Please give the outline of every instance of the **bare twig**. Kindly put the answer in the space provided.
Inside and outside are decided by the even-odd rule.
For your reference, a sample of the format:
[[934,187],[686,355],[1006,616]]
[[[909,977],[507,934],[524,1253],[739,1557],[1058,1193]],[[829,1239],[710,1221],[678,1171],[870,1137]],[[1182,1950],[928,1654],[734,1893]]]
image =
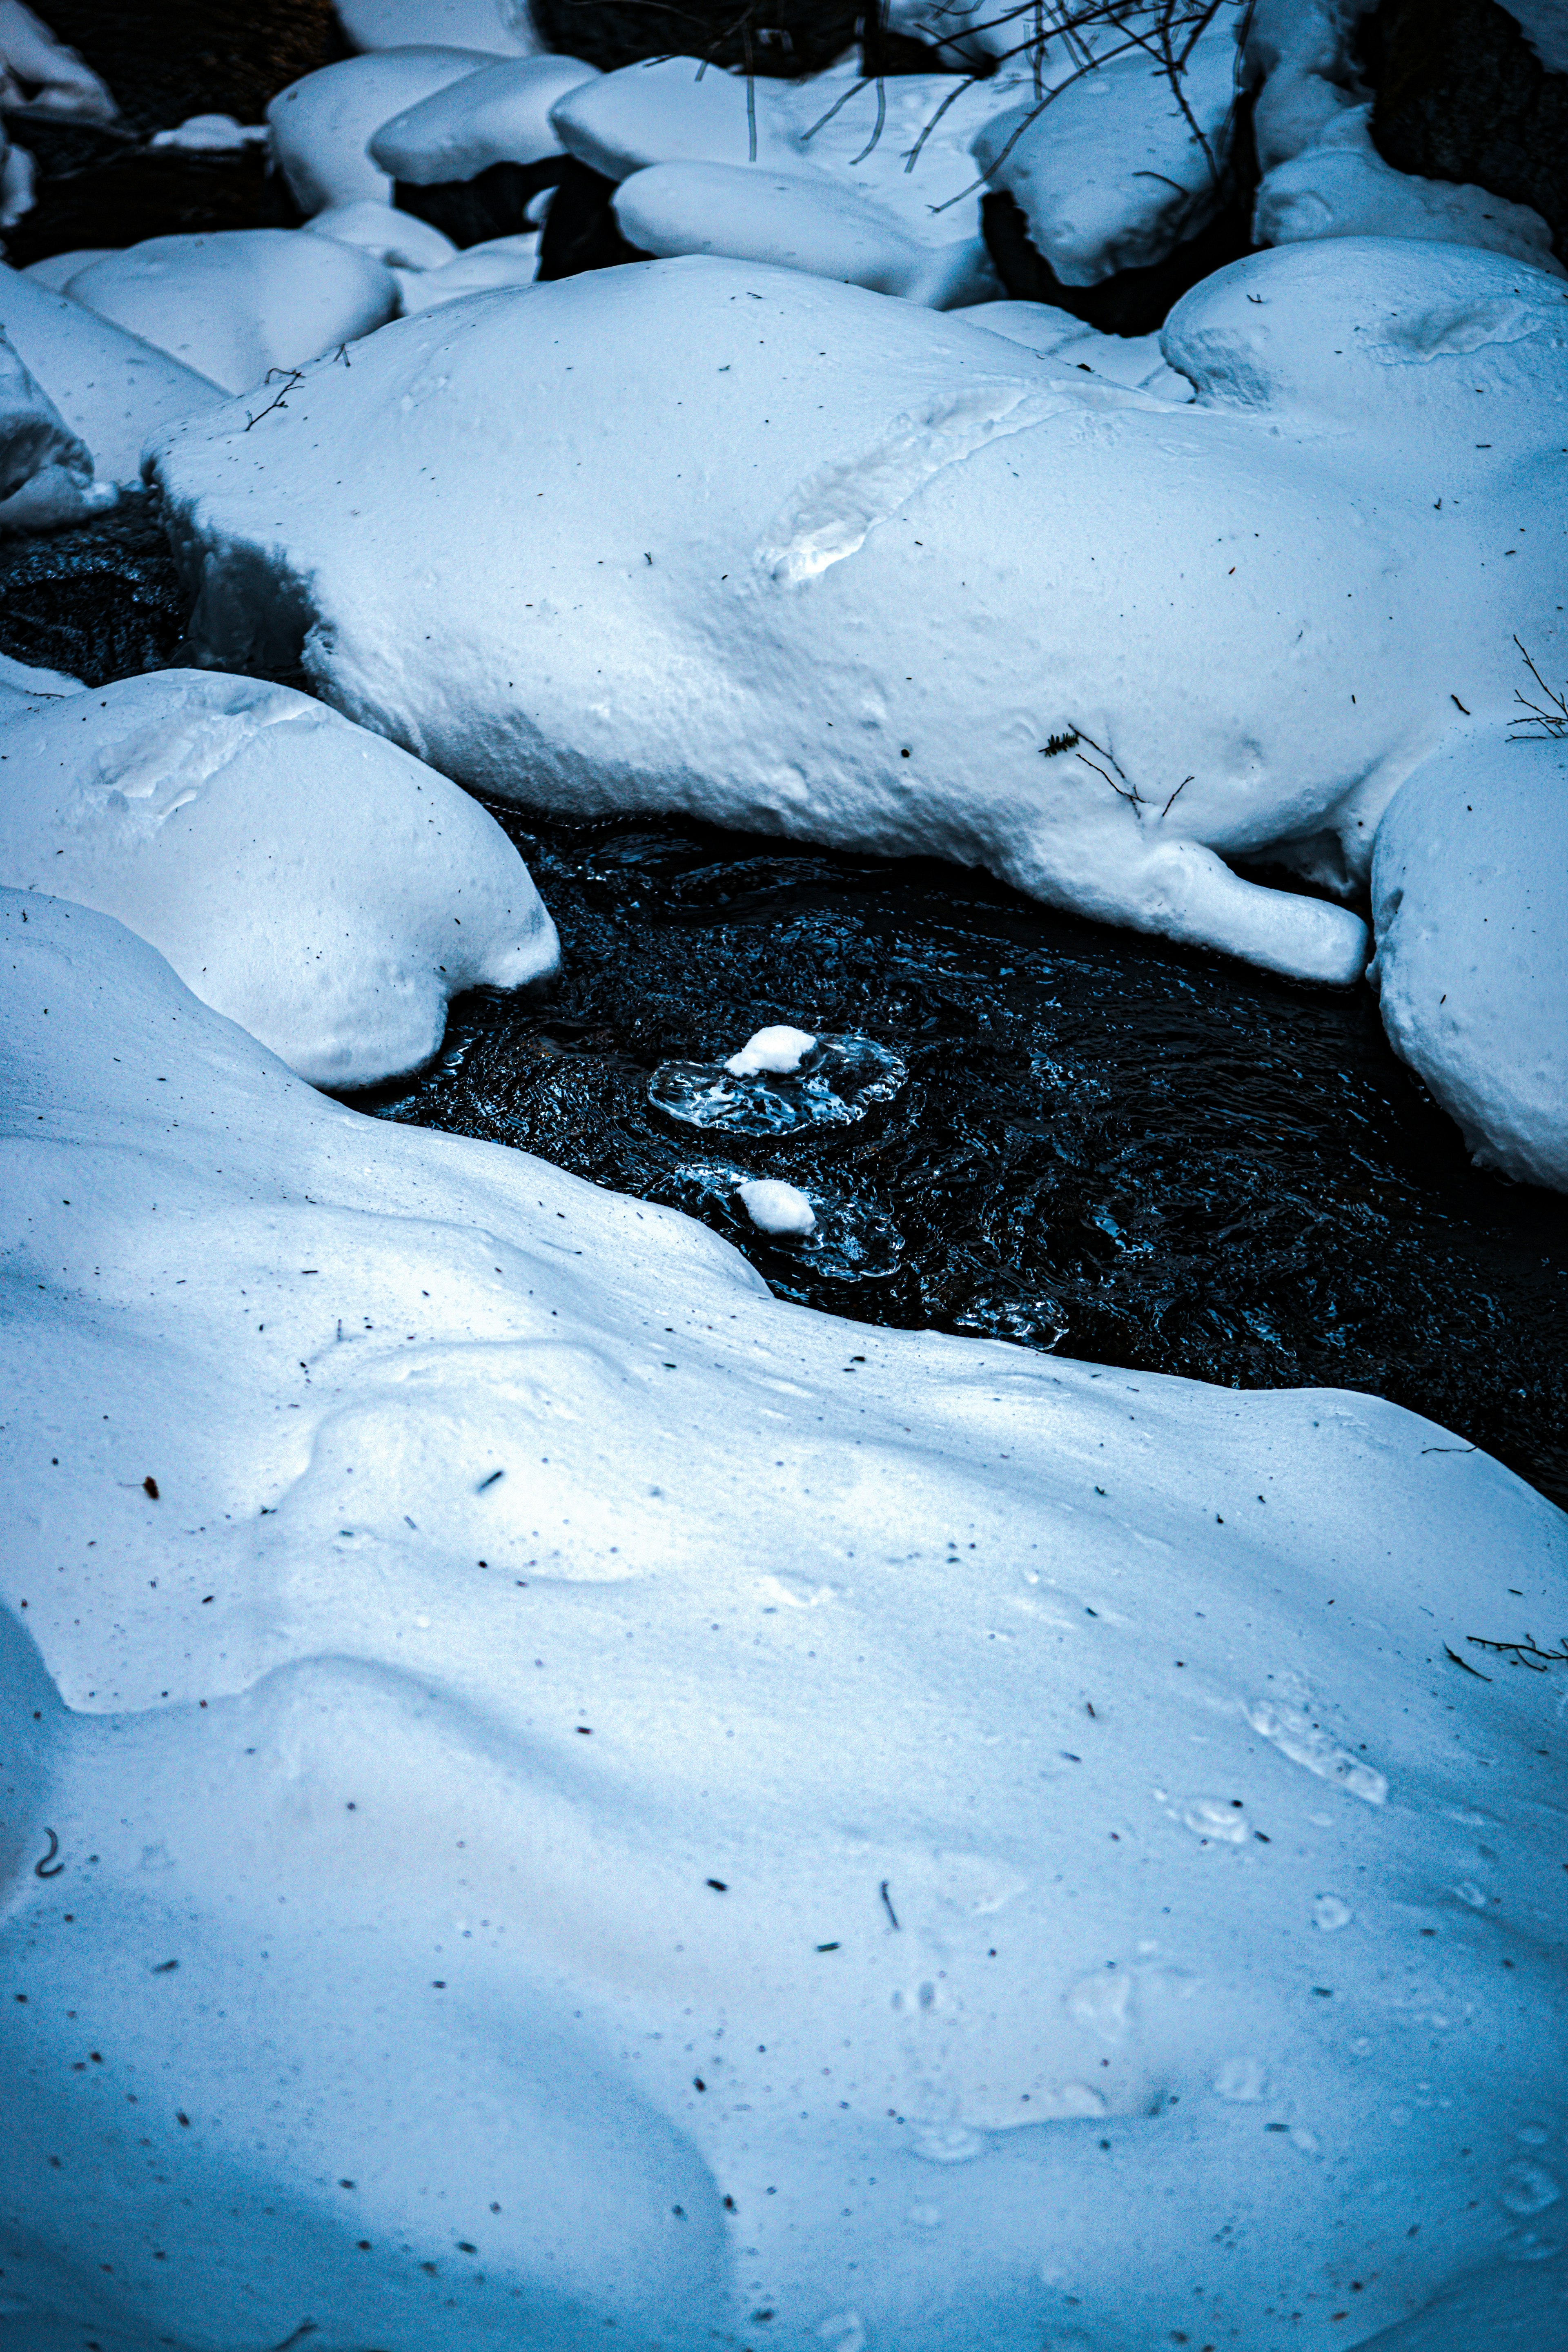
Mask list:
[[1529,652],[1515,634],[1514,641],[1535,683],[1545,699],[1539,704],[1517,688],[1514,700],[1521,706],[1525,715],[1510,722],[1515,730],[1510,740],[1560,740],[1568,735],[1568,695],[1559,694],[1547,686]]
[[284,370],[273,367],[263,379],[263,387],[278,376],[283,376],[285,380],[274,399],[265,407],[252,415],[248,415],[244,430],[248,432],[255,424],[269,414],[285,407],[287,394],[303,379],[303,369]]
[[1568,1663],[1568,1636],[1559,1636],[1564,1645],[1557,1651],[1540,1648],[1528,1633],[1522,1641],[1507,1642],[1491,1640],[1485,1637],[1467,1636],[1468,1642],[1487,1651],[1508,1656],[1510,1663],[1523,1665],[1537,1673],[1546,1673],[1552,1663]]

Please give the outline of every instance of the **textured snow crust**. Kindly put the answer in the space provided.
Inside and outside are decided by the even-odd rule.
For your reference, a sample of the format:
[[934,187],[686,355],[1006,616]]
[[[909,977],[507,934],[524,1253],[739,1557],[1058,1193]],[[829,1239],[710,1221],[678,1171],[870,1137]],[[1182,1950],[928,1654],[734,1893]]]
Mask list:
[[1413,775],[1396,794],[1379,828],[1372,877],[1381,1010],[1391,1042],[1456,1120],[1478,1160],[1518,1179],[1568,1190],[1568,741],[1474,736],[1459,740]]
[[707,1230],[498,1148],[369,1122],[310,1092],[113,922],[58,900],[0,899],[9,1310],[2,1328],[10,1537],[1,1563],[5,2292],[24,2342],[278,2346],[309,2322],[323,2344],[433,2352],[615,2342],[681,2352],[712,2341],[873,2352],[1117,2352],[1168,2341],[1495,2352],[1561,2337],[1565,2100],[1561,1794],[1552,1687],[1468,1643],[1563,1621],[1568,1522],[1500,1465],[1395,1407],[1332,1391],[1246,1395],[932,1336],[860,1329],[784,1306]]
[[1165,361],[1197,387],[1187,406],[1107,383],[965,322],[790,272],[687,258],[463,301],[384,330],[345,368],[320,365],[250,431],[242,407],[167,434],[153,458],[204,658],[233,668],[302,665],[323,697],[468,785],[572,811],[681,809],[741,827],[981,865],[1039,898],[1310,977],[1350,982],[1364,962],[1365,928],[1347,908],[1242,880],[1224,860],[1270,855],[1340,887],[1365,878],[1377,819],[1403,778],[1470,711],[1508,715],[1520,636],[1555,663],[1564,510],[1553,493],[1568,397],[1568,299],[1555,279],[1490,254],[1394,240],[1341,240],[1256,256],[1194,289],[1163,331]]
[[389,268],[361,245],[280,229],[266,228],[156,237],[90,263],[69,281],[68,297],[233,394],[250,391],[274,369],[285,372],[363,336],[397,315],[399,288]]
[[100,908],[152,942],[202,1000],[242,1024],[310,1080],[341,1087],[370,1084],[418,1066],[439,1047],[449,998],[476,985],[514,988],[555,970],[557,938],[519,855],[494,820],[468,795],[395,747],[291,689],[205,673],[165,670],[62,699],[0,700],[0,883]]

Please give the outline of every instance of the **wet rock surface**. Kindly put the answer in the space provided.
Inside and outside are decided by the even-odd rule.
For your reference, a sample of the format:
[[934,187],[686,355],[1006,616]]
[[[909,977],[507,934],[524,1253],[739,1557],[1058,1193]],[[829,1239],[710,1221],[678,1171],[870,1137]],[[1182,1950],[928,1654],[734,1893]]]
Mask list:
[[[563,935],[563,978],[543,1003],[476,993],[457,1004],[443,1055],[416,1082],[352,1098],[378,1115],[516,1145],[600,1183],[701,1215],[743,1249],[780,1296],[872,1323],[993,1336],[1081,1358],[1245,1386],[1335,1385],[1379,1392],[1430,1416],[1568,1503],[1568,1202],[1472,1170],[1455,1129],[1386,1046],[1371,991],[1317,991],[1045,911],[979,878],[926,863],[882,864],[647,821],[569,828],[496,809],[529,862]],[[676,1125],[649,1103],[649,1082],[662,1063],[721,1065],[757,1030],[775,1022],[876,1039],[908,1065],[908,1081],[856,1121],[760,1136]],[[782,1179],[825,1205],[816,1247],[754,1226],[736,1189],[746,1177]]]
[[145,492],[129,492],[114,510],[79,526],[32,536],[0,534],[0,653],[31,666],[59,670],[96,686],[174,664],[184,630],[189,600],[180,585],[154,499]]

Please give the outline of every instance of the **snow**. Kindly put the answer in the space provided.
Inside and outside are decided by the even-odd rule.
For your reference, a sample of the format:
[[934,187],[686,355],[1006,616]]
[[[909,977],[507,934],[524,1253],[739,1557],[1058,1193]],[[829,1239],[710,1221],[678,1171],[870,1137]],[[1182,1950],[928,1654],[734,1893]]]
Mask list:
[[158,949],[201,999],[253,1033],[306,1078],[340,1087],[371,1084],[417,1066],[439,1047],[449,998],[476,984],[514,989],[555,970],[556,935],[518,854],[491,817],[444,778],[295,691],[244,679],[175,669],[127,679],[87,694],[0,703],[0,882],[111,914]]
[[726,1059],[724,1067],[733,1076],[747,1078],[767,1074],[790,1074],[796,1071],[804,1058],[818,1043],[815,1034],[786,1024],[773,1024],[756,1032],[742,1046]]
[[[22,663],[7,656],[0,655],[0,691],[6,697],[79,693],[87,690],[80,681],[66,674]],[[15,708],[13,701],[0,701],[0,719]]]
[[749,1179],[739,1183],[737,1190],[752,1223],[760,1231],[773,1235],[804,1235],[812,1233],[817,1220],[807,1193],[784,1180]]
[[0,0],[0,106],[8,110],[21,105],[57,121],[97,124],[113,121],[119,110],[112,95],[75,50],[59,41],[45,24],[19,0]]
[[1020,2352],[1169,2340],[1292,2343],[1495,2352],[1562,2336],[1563,1881],[1552,1685],[1471,1644],[1563,1622],[1568,1521],[1494,1462],[1386,1402],[1339,1391],[1239,1393],[789,1309],[708,1231],[500,1148],[368,1121],[310,1091],[111,921],[54,899],[5,899],[6,1416],[5,1961],[6,2296],[37,2340],[284,2342],[308,2312],[321,2339],[455,2352],[491,2344],[757,2342],[755,2312],[783,2351]]
[[92,459],[0,330],[0,509],[13,494],[45,467],[64,467],[84,479],[90,476]]
[[1552,230],[1531,207],[1505,200],[1479,186],[1430,180],[1395,170],[1383,160],[1372,141],[1370,104],[1339,112],[1312,146],[1270,171],[1258,188],[1253,233],[1259,243],[1274,245],[1326,237],[1376,236],[1462,243],[1518,257],[1546,272],[1567,275],[1552,249]]
[[1516,19],[1538,58],[1549,72],[1568,73],[1568,8],[1563,0],[1501,0],[1509,14]]
[[336,13],[349,43],[359,51],[382,51],[437,43],[499,55],[532,54],[537,46],[524,0],[336,0]]
[[453,304],[384,329],[343,367],[320,365],[251,431],[242,406],[165,434],[153,458],[177,556],[196,595],[192,641],[218,666],[301,663],[316,692],[476,790],[586,815],[640,807],[892,855],[916,852],[983,866],[1043,900],[1311,978],[1350,982],[1365,961],[1365,927],[1350,908],[1245,880],[1226,859],[1282,858],[1346,891],[1365,882],[1377,821],[1398,785],[1458,722],[1455,695],[1483,722],[1511,711],[1517,634],[1546,665],[1558,661],[1563,508],[1554,494],[1568,373],[1560,282],[1489,253],[1399,240],[1341,240],[1258,254],[1194,288],[1164,327],[1164,358],[1197,392],[1186,407],[1104,382],[959,320],[796,273],[699,258],[651,264]]
[[399,289],[390,271],[363,248],[283,229],[263,228],[160,236],[91,263],[69,281],[69,298],[156,347],[232,394],[261,385],[270,370],[286,372],[367,333],[397,314]]
[[617,202],[622,223],[638,217],[661,253],[710,252],[802,268],[904,292],[900,278],[913,279],[916,301],[984,301],[1001,291],[980,234],[980,187],[968,147],[978,127],[1013,104],[1023,85],[1015,75],[977,82],[949,75],[900,75],[876,87],[838,68],[798,84],[728,74],[683,57],[624,68],[569,94],[552,109],[555,130],[570,153],[618,182],[658,167],[659,179]]
[[1237,57],[1232,11],[1222,8],[1192,49],[1177,95],[1165,70],[1141,49],[1110,58],[1042,103],[1032,95],[986,123],[973,142],[976,163],[993,186],[1011,194],[1025,215],[1030,240],[1065,286],[1089,287],[1123,269],[1149,266],[1206,226],[1220,205],[1236,92]]
[[53,291],[63,292],[71,278],[92,262],[121,248],[92,247],[75,249],[52,255],[25,267],[20,274],[35,283]]
[[368,198],[350,205],[329,206],[304,224],[308,232],[355,248],[391,269],[401,284],[403,274],[437,271],[458,256],[458,247],[438,229],[409,214]]
[[1477,1160],[1522,1181],[1568,1188],[1568,740],[1475,731],[1460,737],[1410,778],[1394,799],[1379,829],[1372,876],[1381,1010],[1390,1042],[1456,1120]]
[[485,291],[530,286],[535,281],[539,262],[540,232],[529,231],[469,246],[449,262],[403,280],[403,310],[408,315]]
[[267,125],[243,125],[227,114],[205,112],[188,117],[175,128],[154,132],[149,144],[154,149],[173,148],[195,152],[237,152],[252,144],[268,144],[270,135]]
[[1182,404],[1193,400],[1193,385],[1164,362],[1159,334],[1133,337],[1105,333],[1087,327],[1072,314],[1051,305],[1023,300],[992,302],[975,310],[967,322],[1087,373]]
[[100,480],[123,483],[138,479],[142,445],[152,434],[222,399],[219,387],[140,338],[101,319],[79,303],[0,263],[0,329],[72,428],[91,451]]
[[437,90],[493,61],[479,49],[425,43],[349,58],[309,74],[278,93],[266,109],[274,158],[300,207],[307,214],[364,200],[391,201],[392,183],[369,159],[366,142],[384,122]]
[[418,185],[468,180],[500,162],[531,164],[563,152],[550,119],[551,106],[572,90],[598,78],[595,68],[567,57],[540,56],[496,62],[449,84],[390,118],[374,133],[369,143],[371,159],[395,180]]

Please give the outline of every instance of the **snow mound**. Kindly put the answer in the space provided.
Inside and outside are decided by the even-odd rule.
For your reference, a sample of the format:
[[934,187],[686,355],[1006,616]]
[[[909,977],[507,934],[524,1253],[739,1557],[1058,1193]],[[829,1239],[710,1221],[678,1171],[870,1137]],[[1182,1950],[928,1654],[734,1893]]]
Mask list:
[[1348,240],[1258,255],[1194,289],[1166,324],[1165,358],[1200,388],[1187,407],[1103,382],[958,320],[803,275],[700,258],[651,264],[453,304],[384,329],[345,367],[320,364],[251,430],[244,405],[164,436],[154,463],[203,658],[226,668],[303,667],[324,698],[479,790],[589,814],[639,806],[890,854],[920,852],[983,866],[1046,901],[1317,978],[1349,982],[1365,961],[1365,929],[1349,909],[1240,879],[1226,859],[1283,856],[1347,888],[1365,878],[1377,818],[1402,780],[1469,710],[1509,715],[1518,635],[1555,664],[1565,512],[1555,492],[1568,376],[1558,282],[1494,256],[1430,245]]
[[512,989],[555,970],[557,936],[519,856],[493,819],[459,790],[403,752],[290,689],[205,673],[166,671],[50,700],[0,698],[0,882],[112,914],[158,949],[201,999],[247,1029],[313,1083],[350,1087],[373,1083],[419,1066],[439,1047],[449,998],[476,984]]
[[1379,827],[1373,873],[1373,910],[1377,940],[1375,972],[1389,1041],[1455,1118],[1476,1158],[1514,1178],[1568,1191],[1568,740],[1477,735],[1454,742],[1409,779],[1394,799]]
[[234,394],[250,391],[273,370],[286,372],[373,331],[397,312],[399,289],[389,270],[363,247],[285,229],[266,228],[163,236],[145,241],[91,264],[69,281],[68,297]]
[[4,2053],[7,2110],[7,2294],[37,2340],[281,2344],[309,2313],[323,2342],[462,2352],[490,2345],[731,2343],[979,2352],[1194,2340],[1302,2346],[1555,2343],[1563,2331],[1563,1904],[1553,1685],[1473,1645],[1563,1622],[1568,1521],[1495,1463],[1377,1399],[1323,1391],[1247,1395],[789,1309],[706,1230],[502,1149],[368,1121],[310,1092],[114,923],[56,900],[1,901],[8,1310],[4,1321]]
[[1086,373],[1173,401],[1187,403],[1194,396],[1193,385],[1165,362],[1158,333],[1133,338],[1088,329],[1076,316],[1053,305],[1025,300],[1006,300],[978,307],[967,322]]
[[83,443],[69,429],[52,400],[45,394],[0,329],[0,522],[12,495],[46,468],[61,468],[84,480],[90,478],[93,459]]
[[121,249],[110,247],[88,247],[54,254],[26,266],[19,274],[31,282],[55,291],[63,292],[71,278],[90,263]]
[[[69,694],[88,691],[81,681],[68,674],[25,664],[10,656],[0,655],[0,690],[7,697],[30,697]],[[0,701],[0,718],[11,707]]]
[[305,76],[279,93],[266,109],[274,157],[297,203],[307,215],[363,200],[391,201],[392,181],[372,163],[366,149],[370,137],[384,121],[441,88],[491,63],[492,58],[478,49],[422,43],[346,58]]
[[439,230],[414,215],[380,202],[365,199],[350,205],[329,206],[304,225],[308,232],[358,249],[393,271],[401,285],[405,274],[421,274],[437,270],[458,257],[458,247]]
[[0,110],[25,108],[56,122],[112,123],[119,110],[111,92],[73,48],[62,43],[21,0],[0,0]]
[[537,47],[525,0],[336,0],[336,13],[351,47],[362,52],[395,50],[424,43],[437,43],[502,56],[531,55]]
[[773,1024],[754,1033],[745,1045],[726,1058],[724,1067],[733,1076],[748,1079],[763,1074],[794,1074],[818,1042],[816,1034],[789,1024]]
[[457,253],[450,261],[416,276],[402,277],[402,305],[405,315],[464,299],[477,293],[531,286],[537,277],[541,233],[531,231],[479,243]]
[[1176,89],[1169,73],[1142,47],[1109,58],[1042,103],[1032,95],[984,125],[972,144],[976,162],[992,186],[1010,193],[1025,215],[1030,240],[1065,286],[1089,287],[1124,269],[1155,264],[1208,224],[1223,203],[1237,68],[1234,13],[1223,6],[1194,45]]
[[92,456],[100,478],[120,484],[138,479],[142,445],[153,433],[222,399],[222,388],[142,339],[100,318],[80,303],[0,264],[0,330]]
[[418,185],[468,180],[500,162],[532,164],[563,151],[549,117],[552,106],[572,90],[598,78],[595,68],[569,57],[540,56],[496,62],[447,85],[386,121],[369,141],[370,158],[395,180]]

